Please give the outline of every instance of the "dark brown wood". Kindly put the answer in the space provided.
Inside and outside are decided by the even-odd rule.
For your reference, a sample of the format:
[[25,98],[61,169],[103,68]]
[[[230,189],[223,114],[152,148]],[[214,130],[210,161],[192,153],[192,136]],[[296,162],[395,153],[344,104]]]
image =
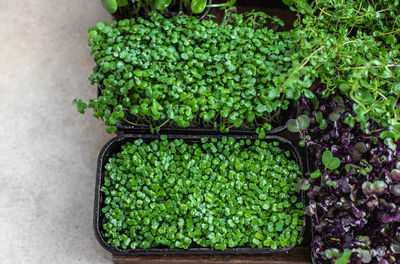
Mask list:
[[199,263],[204,264],[242,264],[246,263],[251,264],[307,264],[311,264],[310,253],[310,248],[306,247],[296,247],[287,253],[283,253],[267,255],[219,255],[213,256],[191,255],[169,255],[151,256],[147,255],[125,256],[120,256],[114,255],[113,258],[115,264],[186,264],[195,264]]

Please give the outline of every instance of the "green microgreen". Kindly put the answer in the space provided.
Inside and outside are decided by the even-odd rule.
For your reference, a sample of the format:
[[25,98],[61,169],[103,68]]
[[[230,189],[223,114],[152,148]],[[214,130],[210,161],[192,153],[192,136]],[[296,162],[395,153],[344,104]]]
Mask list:
[[105,167],[102,191],[104,196],[102,225],[107,242],[114,246],[124,248],[147,248],[163,246],[174,248],[186,248],[195,246],[210,247],[221,251],[229,247],[261,247],[280,248],[295,245],[303,228],[304,204],[300,202],[295,190],[302,173],[299,166],[293,159],[290,152],[280,147],[278,142],[236,140],[232,138],[212,139],[203,138],[199,143],[188,144],[181,139],[169,140],[164,136],[147,144],[141,139],[124,144],[121,151],[111,156]]
[[142,18],[99,23],[89,31],[89,41],[96,64],[90,77],[91,83],[99,85],[100,97],[89,101],[88,107],[93,108],[95,117],[102,118],[107,126],[115,126],[116,123],[140,126],[150,126],[158,129],[162,126],[177,127],[215,127],[226,132],[231,128],[238,128],[255,130],[258,128],[261,135],[272,128],[271,124],[280,124],[282,117],[279,111],[288,109],[290,99],[298,99],[303,91],[289,87],[285,89],[277,88],[281,74],[287,71],[291,65],[292,50],[285,41],[285,34],[278,34],[273,30],[262,26],[263,21],[269,18],[258,14],[243,15],[232,14],[230,20],[219,24],[209,20],[199,20],[194,17],[181,15],[168,19],[157,13],[152,13],[149,21]]
[[334,170],[338,168],[340,165],[340,159],[336,157],[334,157],[331,151],[327,150],[323,153],[322,157],[322,161],[325,167],[330,170]]

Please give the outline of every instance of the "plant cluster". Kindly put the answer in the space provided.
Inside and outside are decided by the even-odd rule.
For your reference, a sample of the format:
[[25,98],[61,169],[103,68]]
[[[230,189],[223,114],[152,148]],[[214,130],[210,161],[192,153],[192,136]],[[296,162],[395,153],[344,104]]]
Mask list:
[[224,137],[219,140],[215,138],[202,138],[200,143],[188,144],[181,139],[170,141],[164,135],[159,139],[146,144],[140,139],[122,146],[122,151],[113,155],[105,166],[104,185],[101,189],[105,196],[103,209],[103,227],[106,237],[111,245],[124,248],[145,248],[165,246],[170,248],[209,247],[219,250],[235,247],[268,247],[273,249],[295,245],[303,228],[304,204],[300,202],[296,193],[296,185],[302,174],[298,164],[292,159],[290,151],[280,148],[277,141],[268,142],[257,140],[240,140]]
[[[300,189],[309,190],[307,195],[310,200],[310,204],[306,209],[307,214],[312,216],[315,231],[314,240],[312,245],[317,264],[330,263],[388,263],[400,263],[400,140],[395,142],[390,138],[383,140],[378,136],[385,130],[381,125],[374,122],[368,122],[363,130],[360,124],[356,124],[352,127],[345,123],[348,116],[354,114],[354,102],[348,98],[336,95],[322,97],[325,90],[321,85],[316,91],[319,100],[313,103],[309,100],[301,99],[301,106],[305,114],[309,116],[308,125],[301,126],[301,135],[304,144],[309,148],[312,171],[309,176],[298,183]],[[291,131],[299,132],[298,126],[287,124]],[[305,124],[299,119],[298,123]],[[302,119],[308,118],[303,115]]]
[[185,10],[191,10],[189,12],[193,14],[198,14],[202,13],[205,9],[207,5],[207,0],[133,0],[101,0],[104,7],[110,14],[115,14],[117,11],[124,16],[129,17],[136,17],[142,15],[146,16],[152,11],[160,11],[166,14],[171,13],[171,7],[176,8],[175,13],[181,12]]
[[81,100],[78,101],[78,109],[82,114],[87,106],[94,109],[94,116],[103,119],[110,133],[116,130],[115,123],[127,123],[139,126],[148,125],[157,129],[162,126],[194,127],[217,127],[222,131],[227,131],[232,127],[256,130],[262,135],[271,128],[271,122],[279,123],[280,111],[288,108],[290,98],[298,98],[303,91],[289,88],[283,90],[276,85],[291,65],[292,51],[279,33],[262,26],[268,18],[265,14],[251,13],[246,16],[233,14],[228,22],[224,22],[220,25],[210,20],[199,20],[194,17],[182,15],[167,19],[159,14],[153,13],[148,21],[142,18],[100,23],[89,30],[89,41],[96,64],[93,72],[90,77],[92,84],[97,84],[101,92],[99,98],[90,100],[88,105]]
[[304,78],[312,80],[319,80],[327,86],[323,95],[336,94],[342,94],[354,101],[351,113],[344,122],[352,127],[357,123],[361,123],[361,129],[365,129],[370,121],[376,122],[384,127],[388,127],[393,132],[386,132],[385,137],[390,137],[397,141],[400,137],[399,101],[400,93],[400,1],[384,0],[373,1],[367,0],[316,0],[312,1],[300,0],[283,0],[286,4],[291,5],[291,9],[298,12],[298,19],[295,27],[288,36],[292,46],[297,48],[293,66],[284,78],[283,88],[287,85],[305,89],[311,86],[300,81]]

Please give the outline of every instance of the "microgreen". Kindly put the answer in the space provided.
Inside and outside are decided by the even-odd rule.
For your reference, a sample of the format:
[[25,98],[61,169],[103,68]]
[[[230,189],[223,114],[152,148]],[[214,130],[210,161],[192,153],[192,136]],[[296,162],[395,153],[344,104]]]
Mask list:
[[300,95],[295,88],[280,89],[276,88],[281,74],[287,71],[291,65],[290,58],[292,51],[285,41],[285,36],[263,26],[268,18],[260,13],[252,13],[245,15],[232,14],[229,20],[219,24],[209,20],[199,20],[194,17],[181,15],[168,19],[157,13],[152,13],[149,21],[142,18],[99,23],[89,31],[89,41],[96,64],[90,77],[91,84],[97,84],[100,90],[100,97],[89,101],[88,107],[93,108],[95,117],[102,118],[107,126],[113,127],[117,123],[139,126],[150,126],[158,130],[161,126],[178,127],[215,127],[226,133],[231,128],[258,130],[261,137],[282,119],[281,111],[288,109],[290,99],[298,99]]
[[[199,14],[203,13],[207,6],[207,0],[137,0],[133,1],[123,0],[101,0],[104,7],[110,14],[117,14],[125,18],[136,17],[142,16],[147,17],[149,16],[149,12],[156,11],[168,16],[182,12],[189,14]],[[226,3],[222,3],[218,5],[210,5],[210,7],[219,7],[232,6],[231,0]]]
[[116,12],[118,8],[118,5],[117,0],[101,0],[102,3],[105,9],[111,14]]
[[[381,261],[389,263],[399,263],[400,259],[398,248],[400,241],[399,231],[400,213],[400,141],[393,141],[392,138],[380,139],[379,134],[386,129],[376,122],[368,122],[366,129],[361,128],[361,123],[356,123],[352,126],[344,122],[347,116],[353,112],[355,103],[349,98],[342,95],[340,100],[334,95],[324,95],[325,87],[318,85],[314,92],[320,104],[316,104],[310,99],[301,98],[300,106],[308,115],[310,119],[310,127],[302,131],[305,136],[310,136],[306,141],[310,156],[311,165],[314,170],[309,177],[302,179],[299,184],[308,181],[309,189],[307,193],[310,202],[306,209],[306,213],[311,216],[314,224],[314,238],[312,245],[316,263],[377,263]],[[331,118],[340,106],[344,109],[339,118]],[[326,127],[322,130],[317,119],[324,119],[327,123]],[[376,254],[381,248],[386,248],[383,254]]]
[[336,157],[334,157],[331,151],[327,150],[323,153],[322,157],[322,161],[326,168],[332,170],[333,170],[337,169],[340,165],[340,159]]
[[296,118],[297,119],[292,119],[288,120],[287,125],[287,129],[292,132],[300,132],[309,127],[309,119],[308,117],[304,115],[301,115]]
[[339,258],[333,263],[335,264],[347,264],[349,263],[352,252],[350,249],[345,249],[342,254],[340,254]]
[[303,130],[307,129],[309,127],[310,123],[309,117],[308,117],[305,115],[301,115],[294,119],[290,119],[288,120],[286,125],[288,130],[291,132],[295,133],[299,133],[299,135],[301,139],[299,142],[299,145],[304,147],[307,139],[310,137],[308,136],[303,134]]
[[296,183],[301,177],[300,167],[292,158],[290,151],[281,148],[278,142],[240,140],[224,137],[219,140],[215,138],[202,138],[199,143],[189,144],[180,139],[169,140],[163,135],[159,139],[146,144],[142,139],[124,144],[121,151],[110,158],[105,166],[103,192],[104,196],[102,225],[107,242],[114,246],[122,248],[148,248],[162,246],[173,248],[204,247],[211,247],[218,250],[223,250],[229,247],[267,247],[275,249],[295,245],[303,228],[304,205],[300,202],[296,190]]
[[[295,28],[290,31],[290,41],[297,49],[293,67],[283,79],[282,85],[304,87],[305,83],[299,80],[310,80],[306,86],[310,87],[314,80],[320,80],[327,86],[323,96],[331,94],[341,94],[346,96],[354,102],[353,112],[348,114],[345,122],[353,127],[355,123],[361,124],[361,129],[365,129],[369,121],[375,121],[384,127],[392,129],[393,133],[386,132],[385,136],[390,137],[397,141],[400,137],[399,99],[400,85],[400,50],[399,46],[400,32],[400,1],[381,1],[354,0],[345,1],[339,0],[330,0],[298,1],[286,0],[285,3],[298,12],[298,19],[295,23]],[[339,106],[329,117],[333,122],[339,119],[343,109]],[[326,124],[320,124],[323,128]]]

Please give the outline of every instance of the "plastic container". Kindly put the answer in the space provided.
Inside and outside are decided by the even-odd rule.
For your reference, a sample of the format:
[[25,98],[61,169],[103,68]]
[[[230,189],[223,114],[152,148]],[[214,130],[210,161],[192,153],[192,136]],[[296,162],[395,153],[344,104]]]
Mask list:
[[[130,18],[129,14],[128,16],[126,15],[120,14],[119,10],[118,10],[113,14],[112,15],[115,20],[120,20]],[[211,9],[210,7],[206,7],[204,11],[200,14],[196,14],[196,17],[197,15],[199,19],[201,19],[205,18],[207,14],[211,11]],[[172,17],[178,15],[178,12],[171,10],[173,11],[166,11],[165,14],[168,17]],[[208,5],[212,4],[212,0],[208,0],[207,2],[207,6]],[[141,15],[139,16],[143,16],[145,15]]]
[[[286,247],[278,249],[264,248],[250,248],[246,247],[230,248],[222,251],[209,248],[196,247],[187,249],[172,249],[164,247],[145,249],[126,249],[118,248],[107,243],[102,226],[101,221],[104,216],[101,210],[103,206],[104,195],[100,190],[103,185],[104,177],[104,167],[109,159],[113,154],[121,151],[121,146],[127,142],[142,138],[146,142],[150,142],[156,139],[160,139],[158,135],[125,134],[116,137],[107,143],[100,152],[98,159],[95,191],[94,212],[94,230],[96,238],[103,248],[115,255],[131,255],[142,254],[153,255],[176,254],[192,254],[207,255],[230,254],[266,254],[286,252],[294,247]],[[303,172],[303,163],[299,152],[292,142],[282,137],[272,135],[268,135],[264,140],[269,141],[279,141],[281,147],[289,150],[292,154],[293,158],[299,165]],[[168,140],[182,139],[187,143],[199,143],[201,138],[205,135],[168,135]],[[237,139],[255,139],[258,137],[250,136],[231,136]],[[298,240],[303,236],[305,228],[305,220],[303,228],[299,235]],[[304,203],[305,199],[304,191],[300,195],[300,201]],[[207,137],[212,137],[221,138],[221,135],[207,135]]]

